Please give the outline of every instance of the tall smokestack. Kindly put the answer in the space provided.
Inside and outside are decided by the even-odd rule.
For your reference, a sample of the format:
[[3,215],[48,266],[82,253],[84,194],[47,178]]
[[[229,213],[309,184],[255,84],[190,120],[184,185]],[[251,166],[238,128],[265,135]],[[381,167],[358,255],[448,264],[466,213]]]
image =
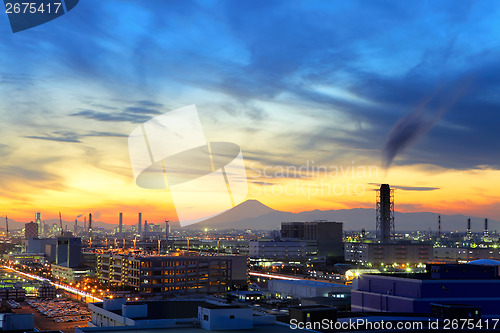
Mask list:
[[489,236],[488,225],[488,220],[486,217],[484,220],[484,237],[488,237]]
[[441,238],[441,217],[439,214],[438,219],[438,237]]
[[138,213],[138,232],[139,236],[141,234],[142,224],[142,213]]
[[123,225],[123,213],[119,213],[119,226],[118,231],[120,235],[122,233]]
[[472,219],[468,218],[467,223],[467,238],[470,240],[472,237],[471,224],[471,220]]
[[392,235],[394,232],[394,211],[393,190],[391,190],[389,184],[381,184],[379,191],[378,189],[376,212],[377,210],[377,235],[380,242],[384,243],[388,243],[391,241]]
[[165,220],[166,226],[165,230],[166,242],[166,250],[168,253],[169,239],[169,230],[170,232],[169,224],[169,220]]

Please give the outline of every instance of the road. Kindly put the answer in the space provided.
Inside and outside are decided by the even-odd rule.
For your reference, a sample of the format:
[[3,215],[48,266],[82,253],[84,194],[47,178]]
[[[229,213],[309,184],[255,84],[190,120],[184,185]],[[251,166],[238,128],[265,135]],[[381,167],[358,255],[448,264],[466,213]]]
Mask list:
[[76,295],[85,297],[87,303],[96,302],[102,302],[103,300],[88,293],[80,290],[76,288],[64,285],[54,282],[51,281],[45,278],[31,274],[20,271],[7,266],[1,266],[4,268],[11,271],[29,278],[32,279],[40,281],[45,281],[49,283],[57,288],[59,288]]

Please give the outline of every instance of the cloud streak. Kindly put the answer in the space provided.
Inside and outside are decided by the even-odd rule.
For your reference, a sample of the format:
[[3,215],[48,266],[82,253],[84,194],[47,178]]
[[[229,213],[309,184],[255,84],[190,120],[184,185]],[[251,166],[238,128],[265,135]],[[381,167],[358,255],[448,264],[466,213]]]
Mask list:
[[87,137],[121,137],[125,138],[128,137],[127,135],[118,133],[93,131],[86,133],[80,133],[65,131],[63,132],[53,132],[49,134],[41,136],[23,136],[26,138],[40,140],[60,142],[73,143],[81,143],[81,139]]
[[[436,187],[416,186],[406,186],[392,185],[391,183],[390,187],[394,189],[398,189],[406,191],[431,191],[438,190],[441,188]],[[368,183],[368,185],[373,185],[377,187],[379,187],[382,185],[378,183]]]

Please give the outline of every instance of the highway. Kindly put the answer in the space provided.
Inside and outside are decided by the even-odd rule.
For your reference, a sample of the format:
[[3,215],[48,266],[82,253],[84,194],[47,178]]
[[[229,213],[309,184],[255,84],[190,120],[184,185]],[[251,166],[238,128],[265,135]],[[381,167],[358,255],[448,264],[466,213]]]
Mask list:
[[101,302],[104,300],[82,291],[76,288],[64,285],[54,282],[51,281],[45,278],[31,274],[20,271],[7,266],[1,266],[4,268],[19,274],[35,280],[41,281],[45,281],[56,287],[64,290],[73,294],[81,296],[86,297],[87,302]]

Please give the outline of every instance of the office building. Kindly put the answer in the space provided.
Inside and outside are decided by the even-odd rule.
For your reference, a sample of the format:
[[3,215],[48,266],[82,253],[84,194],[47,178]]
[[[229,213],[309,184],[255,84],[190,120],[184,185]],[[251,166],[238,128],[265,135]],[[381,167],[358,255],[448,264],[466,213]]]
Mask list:
[[450,304],[480,307],[482,316],[499,315],[500,311],[498,305],[500,301],[500,283],[499,270],[500,262],[488,260],[480,260],[465,264],[427,264],[427,273],[409,274],[362,274],[351,292],[352,302],[351,307],[352,311],[367,311],[421,313],[431,313],[431,304],[442,305],[450,305]]
[[72,267],[76,267],[80,265],[82,248],[81,238],[73,237],[66,237],[62,236],[57,238],[56,249],[56,264],[61,266]]
[[38,230],[39,234],[44,235],[45,233],[45,229],[44,231],[45,225],[45,224],[41,219],[41,212],[37,212],[35,215],[35,223],[39,226]]
[[100,254],[97,259],[97,277],[102,282],[112,287],[122,287],[149,296],[153,294],[157,295],[178,293],[222,293],[228,291],[233,284],[243,285],[247,283],[247,256],[210,256],[188,255],[148,256],[149,257],[120,254]]
[[[81,280],[88,276],[92,272],[87,268],[82,266],[81,263],[82,249],[81,238],[71,237],[58,237],[55,249],[55,258],[56,263],[51,265],[52,275],[57,279],[64,282],[76,282]],[[51,246],[46,246],[49,251]]]
[[26,240],[33,238],[38,238],[39,234],[39,227],[37,223],[31,222],[25,224],[24,237],[25,241]]
[[283,222],[281,225],[281,238],[286,239],[313,240],[317,242],[318,255],[321,256],[330,257],[341,261],[344,257],[344,254],[342,238],[343,234],[343,222],[314,221],[316,222]]

